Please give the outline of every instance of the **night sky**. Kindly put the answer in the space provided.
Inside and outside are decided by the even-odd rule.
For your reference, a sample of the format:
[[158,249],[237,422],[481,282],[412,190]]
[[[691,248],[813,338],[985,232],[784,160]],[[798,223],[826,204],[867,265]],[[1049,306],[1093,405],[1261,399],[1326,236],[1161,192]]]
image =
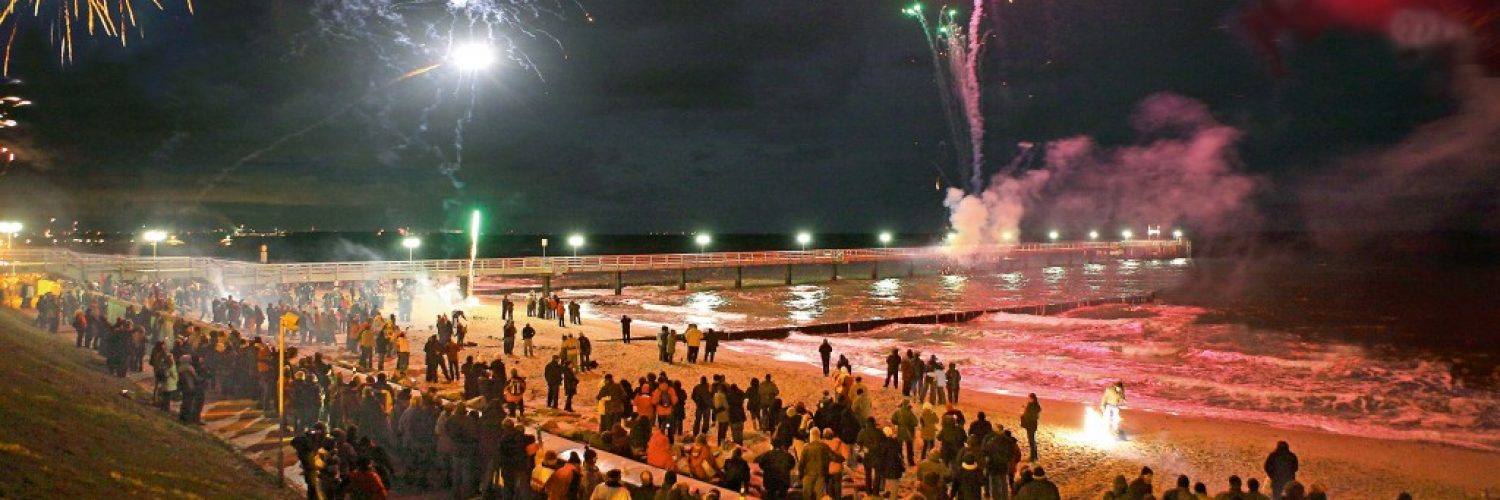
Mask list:
[[[394,77],[436,61],[371,42],[385,35],[372,31],[362,40],[320,31],[311,1],[204,1],[190,17],[175,0],[164,0],[168,11],[142,15],[146,36],[123,48],[111,41],[80,41],[78,59],[61,67],[42,29],[22,29],[11,61],[12,92],[36,102],[1,139],[22,149],[24,158],[0,180],[0,211],[32,220],[53,216],[108,228],[229,226],[338,229],[459,227],[468,207],[485,207],[493,230],[631,232],[709,230],[719,232],[942,230],[948,215],[934,186],[940,168],[957,175],[925,45],[900,1],[825,1],[581,0],[594,21],[572,6],[532,20],[533,37],[502,27],[533,66],[504,61],[467,82],[447,68],[388,85]],[[1146,96],[1167,90],[1203,101],[1220,121],[1245,131],[1239,151],[1242,170],[1269,180],[1255,200],[1270,229],[1298,229],[1302,225],[1290,186],[1338,157],[1395,143],[1421,124],[1454,112],[1441,58],[1399,53],[1380,37],[1334,33],[1293,49],[1287,77],[1273,77],[1238,31],[1239,1],[1018,0],[996,3],[994,34],[984,61],[991,158],[1008,158],[1015,145],[1089,134],[1105,144],[1131,141],[1130,112]],[[198,193],[235,160],[352,104],[347,112],[224,175],[200,202]],[[472,102],[461,167],[450,180],[432,148],[452,159],[454,123]]]

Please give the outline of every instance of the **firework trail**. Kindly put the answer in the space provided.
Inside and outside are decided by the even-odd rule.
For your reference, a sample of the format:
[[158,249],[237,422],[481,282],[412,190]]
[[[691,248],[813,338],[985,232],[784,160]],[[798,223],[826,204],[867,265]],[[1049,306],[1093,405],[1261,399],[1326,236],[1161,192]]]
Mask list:
[[[237,169],[298,138],[364,106],[376,106],[376,129],[395,136],[388,157],[397,158],[396,152],[412,149],[436,159],[438,172],[450,181],[456,191],[461,192],[465,185],[458,175],[463,166],[465,127],[472,122],[477,101],[476,73],[489,63],[489,59],[501,57],[541,78],[541,73],[512,37],[538,38],[558,42],[535,23],[542,18],[564,18],[570,12],[580,12],[590,22],[593,17],[577,3],[538,0],[317,0],[311,2],[310,13],[314,21],[313,28],[294,37],[292,57],[298,57],[315,45],[334,45],[354,47],[391,72],[400,71],[402,75],[381,85],[371,85],[370,90],[318,120],[277,139],[228,165],[201,189],[197,198],[200,204],[215,187]],[[394,104],[385,91],[397,83],[423,76],[438,84],[432,102],[423,108],[415,126],[399,126],[391,115]],[[452,144],[443,147],[426,136],[435,129],[429,121],[442,107],[462,106],[451,128]],[[457,79],[444,83],[432,72],[447,65],[458,71]],[[423,64],[412,70],[413,62]]]
[[[982,89],[979,82],[980,58],[983,51],[985,35],[983,25],[986,14],[986,0],[976,0],[966,28],[958,22],[957,13],[951,9],[943,9],[937,17],[938,27],[931,30],[919,3],[902,11],[917,18],[933,58],[939,92],[960,162],[966,162],[970,165],[969,190],[977,192],[983,189],[985,123],[982,105]],[[959,132],[958,117],[961,113],[967,126],[966,134]],[[961,144],[968,143],[968,151],[964,151]]]
[[[11,49],[21,25],[21,18],[28,14],[49,29],[49,37],[57,49],[60,63],[65,64],[72,62],[75,55],[74,43],[78,30],[89,36],[100,34],[118,40],[122,46],[127,44],[132,30],[140,31],[136,13],[136,4],[153,7],[158,10],[164,10],[164,6],[157,0],[144,1],[124,0],[0,0],[0,32],[9,24],[9,33],[6,37],[3,66],[0,71],[8,75]],[[183,0],[190,15],[194,10],[192,0]]]

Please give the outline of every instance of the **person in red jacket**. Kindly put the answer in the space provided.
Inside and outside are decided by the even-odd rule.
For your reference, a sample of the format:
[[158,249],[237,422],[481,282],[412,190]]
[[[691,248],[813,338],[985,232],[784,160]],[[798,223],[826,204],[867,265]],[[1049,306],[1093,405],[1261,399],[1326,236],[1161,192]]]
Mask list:
[[358,458],[356,469],[349,474],[346,488],[352,500],[385,500],[387,496],[387,489],[374,469],[371,459],[367,457]]

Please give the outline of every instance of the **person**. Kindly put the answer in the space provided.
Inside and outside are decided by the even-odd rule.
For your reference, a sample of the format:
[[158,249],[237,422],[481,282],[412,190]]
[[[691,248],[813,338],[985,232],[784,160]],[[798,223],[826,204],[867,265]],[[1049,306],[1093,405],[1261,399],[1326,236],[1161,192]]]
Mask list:
[[523,355],[528,358],[534,356],[534,352],[533,339],[537,332],[529,323],[526,323],[521,331],[523,350]]
[[569,301],[567,308],[568,308],[569,318],[571,323],[577,325],[582,325],[581,316],[581,306],[575,298]]
[[1247,491],[1243,497],[1247,500],[1269,500],[1269,497],[1260,492],[1261,483],[1258,479],[1252,477],[1246,481],[1246,485]]
[[822,371],[825,377],[830,374],[830,362],[833,348],[826,337],[818,348],[819,355],[820,355]]
[[810,432],[809,437],[809,442],[804,445],[799,460],[799,469],[801,480],[802,491],[810,492],[814,495],[819,495],[826,490],[826,485],[831,463],[843,463],[844,458],[838,455],[825,443],[820,438],[818,432]]
[[1125,402],[1125,398],[1123,386],[1123,382],[1118,381],[1106,388],[1101,399],[1101,413],[1112,434],[1120,434],[1120,423],[1121,419],[1120,412],[1120,408]]
[[511,374],[506,384],[504,398],[507,404],[508,410],[508,414],[517,418],[521,417],[524,410],[524,401],[526,390],[525,380],[516,369],[512,369]]
[[960,390],[961,375],[957,368],[955,363],[950,362],[947,370],[945,374],[946,381],[947,397],[948,402],[956,405],[958,402]]
[[579,380],[574,370],[569,366],[565,366],[563,372],[564,411],[570,412],[574,411],[572,405],[573,399],[577,393],[578,389]]
[[[577,498],[576,491],[581,481],[579,470],[581,463],[578,453],[573,453],[569,460],[551,474],[543,485],[542,492],[547,500],[571,500]],[[555,452],[548,450],[547,455],[555,461]]]
[[670,330],[665,337],[665,361],[669,364],[673,364],[675,360],[675,350],[677,342],[678,333],[674,330]]
[[623,483],[621,477],[621,471],[617,469],[612,469],[605,473],[605,481],[597,485],[589,496],[589,500],[630,500],[631,494],[627,487]]
[[446,368],[442,361],[442,347],[440,346],[436,335],[431,335],[423,347],[424,352],[425,380],[430,384],[434,384],[438,382],[438,375],[440,368]]
[[892,349],[891,353],[886,359],[887,372],[883,386],[883,388],[888,388],[894,385],[900,388],[900,372],[902,359],[898,349]]
[[1152,481],[1154,477],[1154,471],[1149,467],[1142,467],[1139,476],[1129,483],[1127,493],[1127,498],[1134,500],[1147,498],[1153,496],[1153,490]]
[[344,489],[349,492],[349,498],[363,500],[384,500],[387,496],[387,489],[380,475],[376,471],[371,457],[362,456],[357,459],[355,467],[348,475],[347,480],[348,484]]
[[1266,459],[1263,468],[1270,481],[1270,497],[1274,500],[1280,500],[1287,485],[1295,480],[1299,465],[1297,456],[1289,450],[1289,444],[1285,441],[1279,441],[1274,451]]
[[704,334],[704,362],[709,363],[713,362],[715,358],[721,333],[710,327]]
[[503,296],[501,306],[502,304],[502,320],[513,320],[514,303],[511,299],[508,293]]
[[724,462],[719,486],[732,491],[741,492],[747,489],[751,480],[751,473],[748,462],[742,457],[742,448],[736,447],[733,451],[731,457]]
[[1036,438],[1036,432],[1039,425],[1039,418],[1041,411],[1041,407],[1035,393],[1028,394],[1028,400],[1021,416],[1021,427],[1026,430],[1028,444],[1030,451],[1030,461],[1034,462],[1038,461],[1038,454]]
[[1014,500],[1060,500],[1060,493],[1057,486],[1047,478],[1044,469],[1039,465],[1030,470],[1032,479],[1018,487]]
[[556,409],[559,401],[559,390],[562,383],[563,375],[563,368],[559,356],[554,355],[551,360],[544,367],[543,379],[547,387],[547,392],[545,405],[549,408]]
[[908,467],[915,466],[916,460],[914,449],[914,443],[918,420],[911,408],[911,400],[903,400],[898,409],[890,418],[891,423],[896,427],[898,440],[905,450],[906,462]]
[[405,377],[408,371],[411,345],[406,330],[402,330],[397,335],[395,342],[395,348],[397,360],[396,365],[396,371],[401,377]]
[[983,500],[982,489],[988,485],[977,454],[967,452],[962,454],[962,458],[957,461],[957,465],[954,469],[955,499],[966,500]]
[[1244,500],[1244,492],[1242,489],[1242,481],[1240,477],[1236,475],[1231,475],[1228,479],[1229,489],[1216,495],[1214,500]]
[[633,320],[627,315],[622,315],[620,320],[622,339],[622,343],[627,344],[631,343],[631,324]]
[[791,479],[791,472],[796,465],[796,460],[791,454],[781,447],[774,447],[756,457],[756,462],[762,471],[763,479],[764,498],[768,500],[782,500],[787,498],[787,492],[790,487]]
[[697,363],[700,346],[702,339],[702,333],[697,324],[689,324],[683,333],[685,342],[687,348],[686,363]]
[[655,497],[659,490],[654,481],[654,477],[651,471],[647,470],[642,470],[639,476],[639,484],[631,491],[631,500],[654,500]]
[[667,337],[669,333],[667,326],[663,325],[660,329],[657,335],[657,341],[659,354],[658,355],[658,360],[662,362],[670,362],[667,353]]
[[1113,480],[1111,489],[1105,492],[1101,499],[1106,500],[1126,500],[1129,498],[1128,493],[1128,483],[1126,479],[1123,475],[1116,475]]
[[577,347],[577,351],[579,359],[578,364],[574,367],[579,371],[588,371],[591,365],[592,347],[591,341],[584,332],[580,332],[576,339]]
[[502,328],[502,351],[505,356],[514,356],[514,347],[518,331],[514,324],[514,321],[506,321]]
[[1179,475],[1176,481],[1176,487],[1163,493],[1161,500],[1197,500],[1191,488],[1191,480],[1185,475]]

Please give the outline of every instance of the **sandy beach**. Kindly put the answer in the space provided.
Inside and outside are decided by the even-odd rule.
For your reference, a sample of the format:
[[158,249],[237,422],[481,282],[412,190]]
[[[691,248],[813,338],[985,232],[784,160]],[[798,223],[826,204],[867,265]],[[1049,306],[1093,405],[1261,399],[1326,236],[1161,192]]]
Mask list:
[[[1158,487],[1171,484],[1179,473],[1207,484],[1211,493],[1225,489],[1227,476],[1264,477],[1259,466],[1278,440],[1288,441],[1301,460],[1299,479],[1306,484],[1323,484],[1335,498],[1393,498],[1403,490],[1422,498],[1476,498],[1500,493],[1500,453],[1422,441],[1379,439],[1331,433],[1302,425],[1294,419],[1277,426],[1221,419],[1207,419],[1126,408],[1123,427],[1129,439],[1121,442],[1102,441],[1082,433],[1085,406],[1081,401],[1060,400],[1040,392],[1043,408],[1039,438],[1042,464],[1067,498],[1097,497],[1117,474],[1132,477],[1143,464],[1154,468]],[[586,317],[582,326],[557,327],[557,322],[524,317],[524,303],[518,305],[518,324],[530,323],[538,329],[536,358],[507,358],[507,365],[535,375],[555,351],[562,333],[585,333],[594,343],[594,356],[602,369],[582,374],[580,394],[573,404],[583,414],[540,413],[550,426],[566,433],[570,427],[595,428],[593,393],[605,372],[636,379],[648,372],[664,372],[690,386],[698,377],[718,373],[726,374],[731,382],[746,384],[750,377],[772,375],[787,401],[815,402],[828,383],[814,363],[786,359],[816,360],[815,352],[793,353],[780,359],[738,351],[734,342],[721,345],[716,363],[693,365],[660,363],[654,339],[622,344],[617,321]],[[1015,427],[1025,398],[993,393],[1000,388],[964,386],[960,407],[971,417],[982,410],[993,423]],[[488,361],[501,353],[499,299],[487,297],[481,306],[469,308],[473,321],[469,338],[478,345],[462,353]],[[902,398],[898,390],[879,388],[879,377],[864,376],[866,386],[872,388],[878,419],[884,424]],[[658,325],[637,321],[632,330],[637,339],[653,335]],[[546,387],[533,375],[530,399],[540,403]],[[764,438],[751,431],[748,444],[753,451],[764,449]],[[436,307],[419,307],[417,319],[435,314]],[[457,391],[457,384],[445,384],[442,391]],[[425,340],[426,333],[419,333],[415,341]],[[678,360],[686,349],[678,345]],[[943,358],[942,350],[929,352]]]

